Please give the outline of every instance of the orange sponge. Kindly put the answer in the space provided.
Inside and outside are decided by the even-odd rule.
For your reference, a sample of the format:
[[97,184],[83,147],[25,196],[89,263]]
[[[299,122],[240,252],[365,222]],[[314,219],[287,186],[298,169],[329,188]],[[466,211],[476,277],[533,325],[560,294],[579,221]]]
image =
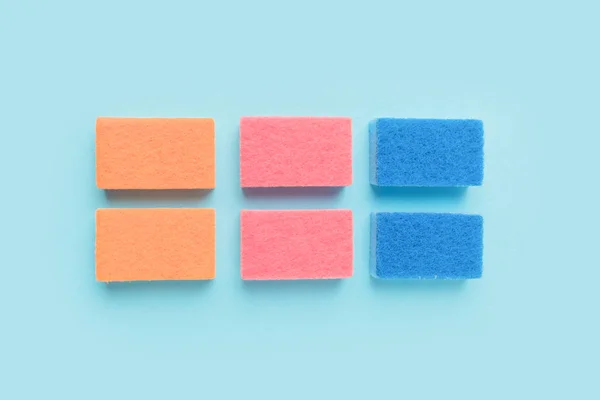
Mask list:
[[96,213],[96,280],[105,282],[149,280],[200,280],[213,279],[215,275],[215,209],[189,209],[175,208],[177,209],[98,209]]
[[102,189],[209,189],[215,187],[215,129],[214,120],[209,118],[101,118],[96,121],[96,177],[98,187]]

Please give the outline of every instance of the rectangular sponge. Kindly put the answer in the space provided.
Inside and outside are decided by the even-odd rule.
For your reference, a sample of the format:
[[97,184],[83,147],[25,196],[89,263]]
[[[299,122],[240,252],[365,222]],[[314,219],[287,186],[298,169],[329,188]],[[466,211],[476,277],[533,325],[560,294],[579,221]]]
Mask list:
[[371,275],[376,278],[387,279],[467,279],[480,278],[482,274],[483,228],[483,218],[478,215],[422,213],[400,213],[379,212],[371,214]]
[[215,187],[215,127],[213,119],[207,118],[101,118],[96,121],[96,174],[97,186],[102,189],[210,189]]
[[241,215],[241,275],[243,280],[282,280],[305,279],[335,279],[352,277],[353,272],[353,223],[351,210],[305,210],[283,211],[256,211],[242,210]]
[[352,142],[351,119],[338,117],[242,117],[240,124],[240,151],[241,187],[302,187],[306,186],[333,187],[349,186],[352,182]]
[[127,281],[176,280],[200,280],[213,279],[215,275],[215,209],[189,209],[177,208],[175,209],[98,209],[96,213],[96,280],[104,282]]
[[371,122],[369,127],[370,135],[370,181],[372,185],[383,186],[477,186],[482,184],[483,176],[484,146],[483,124],[480,120],[422,119],[408,119],[380,118]]

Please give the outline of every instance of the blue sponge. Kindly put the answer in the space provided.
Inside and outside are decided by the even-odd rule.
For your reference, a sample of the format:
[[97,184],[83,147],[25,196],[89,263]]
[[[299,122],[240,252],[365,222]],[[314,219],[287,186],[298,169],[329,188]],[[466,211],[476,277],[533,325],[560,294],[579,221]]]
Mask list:
[[482,274],[483,228],[483,218],[477,215],[430,213],[398,213],[379,212],[371,214],[371,275],[376,278],[387,279],[467,279],[480,278]]
[[409,119],[382,118],[372,121],[369,128],[370,134],[370,181],[372,185],[385,186],[477,186],[482,184],[483,176],[483,122],[478,120]]

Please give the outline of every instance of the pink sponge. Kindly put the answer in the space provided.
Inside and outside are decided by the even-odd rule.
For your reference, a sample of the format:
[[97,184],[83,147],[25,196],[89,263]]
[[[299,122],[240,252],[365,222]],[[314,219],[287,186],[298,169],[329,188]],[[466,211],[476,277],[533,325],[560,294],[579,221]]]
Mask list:
[[303,279],[337,279],[351,277],[353,272],[353,226],[351,210],[306,210],[284,211],[254,211],[242,210],[241,215],[241,274],[243,280],[280,280]]
[[338,117],[242,117],[240,124],[240,147],[241,187],[290,187],[313,186],[349,186],[352,182],[352,146],[351,119]]

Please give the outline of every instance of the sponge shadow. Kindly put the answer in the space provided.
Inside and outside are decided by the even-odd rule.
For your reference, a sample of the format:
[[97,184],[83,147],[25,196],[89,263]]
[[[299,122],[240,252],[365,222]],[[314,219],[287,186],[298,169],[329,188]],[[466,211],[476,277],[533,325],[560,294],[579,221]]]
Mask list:
[[243,188],[244,197],[249,198],[264,198],[313,197],[332,197],[337,195],[342,191],[344,187],[267,187],[263,188]]
[[184,281],[166,280],[164,281],[145,281],[123,282],[113,282],[104,284],[104,289],[112,295],[128,295],[135,296],[149,294],[154,294],[162,296],[172,293],[191,294],[206,291],[212,286],[214,280],[196,280]]
[[120,203],[137,202],[152,202],[163,201],[180,202],[194,204],[198,201],[209,196],[212,193],[213,189],[202,189],[182,190],[176,189],[178,190],[106,190],[105,195],[108,201],[116,204]]
[[417,292],[424,293],[432,292],[439,293],[457,293],[463,291],[467,285],[467,280],[384,280],[370,277],[370,284],[371,288],[379,292],[413,293]]
[[458,199],[464,197],[467,191],[467,187],[384,187],[371,185],[372,190],[377,197],[393,197],[411,199],[435,198],[445,197],[443,198]]
[[257,295],[276,295],[299,294],[310,296],[320,293],[327,292],[334,292],[340,289],[342,284],[342,279],[318,280],[278,280],[266,281],[262,280],[250,281],[243,281],[242,286],[244,291],[250,294]]

